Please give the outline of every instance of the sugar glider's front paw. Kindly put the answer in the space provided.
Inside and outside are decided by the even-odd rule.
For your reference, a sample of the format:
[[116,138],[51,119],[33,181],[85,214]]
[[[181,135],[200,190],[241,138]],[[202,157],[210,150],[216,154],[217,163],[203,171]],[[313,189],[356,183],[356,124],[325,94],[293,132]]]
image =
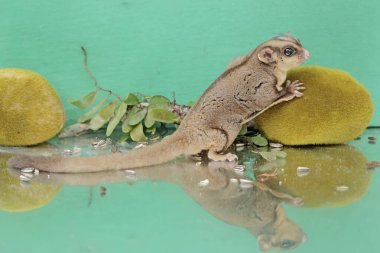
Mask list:
[[293,81],[287,80],[286,83],[286,90],[287,92],[284,97],[288,101],[293,99],[297,97],[302,97],[304,94],[301,92],[306,89],[305,88],[302,83],[298,80]]

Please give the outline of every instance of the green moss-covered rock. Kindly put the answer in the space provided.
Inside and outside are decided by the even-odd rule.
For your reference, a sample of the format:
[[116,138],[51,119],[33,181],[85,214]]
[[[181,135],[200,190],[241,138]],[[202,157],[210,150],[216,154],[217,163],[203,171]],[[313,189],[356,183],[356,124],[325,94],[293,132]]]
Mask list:
[[32,210],[43,206],[50,202],[56,195],[59,192],[60,188],[59,186],[36,183],[32,181],[28,187],[21,186],[19,179],[10,175],[9,174],[6,167],[6,162],[12,155],[8,155],[0,154],[0,195],[1,193],[0,202],[0,210],[11,212],[23,212]]
[[[277,170],[278,175],[264,182],[271,188],[277,191],[289,194],[296,197],[301,197],[305,203],[302,207],[318,208],[316,207],[341,207],[349,204],[365,195],[368,189],[372,176],[372,171],[367,169],[367,158],[357,149],[348,145],[336,145],[334,146],[299,148],[285,148],[284,151],[288,154],[285,159],[272,162],[267,162],[261,159],[255,171],[256,176],[266,172],[270,168],[272,172],[277,168],[283,168],[283,170]],[[304,167],[309,168],[309,172],[301,176],[297,175],[297,167]]]
[[64,124],[65,118],[65,114],[63,106],[58,95],[45,78],[33,71],[21,69],[0,69],[0,145],[19,146],[33,145],[44,142],[54,136],[60,131]]
[[306,89],[302,98],[283,103],[270,109],[255,119],[255,123],[268,139],[288,145],[331,144],[340,144],[357,138],[367,127],[373,114],[373,106],[369,92],[348,73],[338,70],[315,66],[307,66],[298,68],[289,72],[288,77],[289,80],[299,80],[305,85]]

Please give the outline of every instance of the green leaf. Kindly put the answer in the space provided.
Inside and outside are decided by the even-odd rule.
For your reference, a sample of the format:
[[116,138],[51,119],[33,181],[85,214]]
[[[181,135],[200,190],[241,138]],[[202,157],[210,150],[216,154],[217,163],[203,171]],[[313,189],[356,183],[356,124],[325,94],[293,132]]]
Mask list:
[[259,134],[259,135],[252,137],[251,139],[254,144],[260,146],[267,146],[268,144],[268,143],[267,139],[263,137],[263,136]]
[[147,109],[145,108],[139,111],[138,110],[136,107],[133,107],[128,113],[126,119],[124,120],[128,123],[126,124],[133,126],[138,124],[143,120],[147,113]]
[[180,118],[176,116],[173,112],[171,112],[166,109],[159,108],[155,108],[153,109],[149,109],[147,116],[147,121],[157,121],[165,123],[172,123],[179,122],[180,120]]
[[127,109],[127,104],[123,102],[122,101],[119,107],[116,112],[115,116],[111,119],[107,127],[106,134],[106,136],[110,136],[116,127],[119,123],[121,119],[125,113]]
[[163,96],[157,95],[159,96],[154,96],[150,98],[149,103],[149,108],[161,108],[165,109],[168,108],[169,104],[170,104],[170,100],[167,98]]
[[73,104],[73,105],[83,109],[88,107],[95,99],[96,96],[98,92],[98,90],[91,92],[82,98],[80,99],[75,100],[73,99],[69,99],[69,103]]
[[156,121],[149,116],[149,111],[148,109],[148,113],[144,120],[144,125],[148,128],[152,128],[150,127],[154,126],[155,122]]
[[137,96],[134,94],[133,93],[129,93],[127,97],[124,101],[124,103],[126,103],[128,105],[137,105],[139,101]]
[[263,152],[259,152],[259,153],[262,157],[268,161],[274,161],[278,158],[277,157],[273,152],[261,151]]
[[153,134],[157,133],[156,132],[156,127],[153,126],[153,127],[146,129],[146,132]]
[[125,119],[122,125],[122,132],[125,133],[129,133],[133,128],[133,126],[128,125],[128,123]]
[[126,133],[122,135],[117,142],[117,143],[121,143],[126,141],[130,136],[130,134]]
[[99,111],[91,120],[89,124],[90,124],[90,129],[91,129],[95,131],[99,129],[105,124],[109,121],[114,114],[117,105],[117,101],[114,101],[108,104]]
[[145,135],[143,130],[143,126],[141,122],[140,124],[139,124],[133,128],[133,129],[130,133],[131,139],[136,142],[140,142],[148,140],[147,139]]
[[77,120],[79,121],[77,122],[81,123],[88,122],[86,121],[90,120],[93,116],[107,100],[110,96],[110,94],[109,94],[101,100],[98,104],[89,111],[87,112]]
[[247,132],[247,124],[244,124],[241,129],[238,135],[245,135]]

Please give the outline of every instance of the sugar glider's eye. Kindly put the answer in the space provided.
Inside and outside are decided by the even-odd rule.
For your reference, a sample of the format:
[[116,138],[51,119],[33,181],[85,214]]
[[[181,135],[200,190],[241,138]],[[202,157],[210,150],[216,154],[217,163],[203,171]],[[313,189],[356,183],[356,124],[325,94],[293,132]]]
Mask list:
[[288,57],[293,56],[295,54],[296,50],[292,47],[286,47],[284,50],[284,55]]
[[288,249],[294,246],[295,244],[295,242],[291,240],[285,240],[281,242],[281,248],[286,249]]

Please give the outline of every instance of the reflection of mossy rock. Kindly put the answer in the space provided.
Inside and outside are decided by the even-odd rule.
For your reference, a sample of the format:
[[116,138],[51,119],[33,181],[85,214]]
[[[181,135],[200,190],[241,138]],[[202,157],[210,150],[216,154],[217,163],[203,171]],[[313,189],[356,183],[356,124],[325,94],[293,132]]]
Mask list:
[[[261,166],[276,168],[284,168],[283,172],[279,171],[277,176],[265,182],[271,188],[277,191],[287,193],[304,199],[304,207],[337,207],[346,205],[363,196],[367,191],[372,173],[367,168],[367,159],[360,151],[353,147],[346,145],[339,145],[339,146],[304,148],[289,148],[285,149],[287,156],[285,159],[286,164],[275,164],[277,162],[261,164]],[[297,167],[306,167],[310,169],[308,175],[302,176],[297,175]],[[256,176],[263,172],[256,171]],[[344,189],[347,185],[348,189]]]
[[63,106],[56,92],[50,85],[47,80],[37,73],[28,70],[18,69],[0,69],[0,116],[1,120],[0,127],[0,145],[18,146],[31,145],[37,144],[46,141],[58,133],[63,126],[65,119],[65,114]]
[[53,199],[61,187],[43,184],[31,182],[29,186],[25,187],[21,186],[18,178],[13,177],[8,174],[6,167],[6,162],[11,155],[1,155],[0,158],[0,210],[11,212],[20,212],[27,211],[41,207],[45,205]]
[[289,80],[299,80],[305,85],[306,89],[302,98],[283,103],[270,109],[258,117],[255,121],[260,130],[265,134],[268,139],[288,145],[329,144],[340,144],[354,139],[360,135],[367,127],[373,114],[373,106],[368,91],[351,76],[343,71],[314,66],[307,66],[298,68],[289,72],[288,77]]

